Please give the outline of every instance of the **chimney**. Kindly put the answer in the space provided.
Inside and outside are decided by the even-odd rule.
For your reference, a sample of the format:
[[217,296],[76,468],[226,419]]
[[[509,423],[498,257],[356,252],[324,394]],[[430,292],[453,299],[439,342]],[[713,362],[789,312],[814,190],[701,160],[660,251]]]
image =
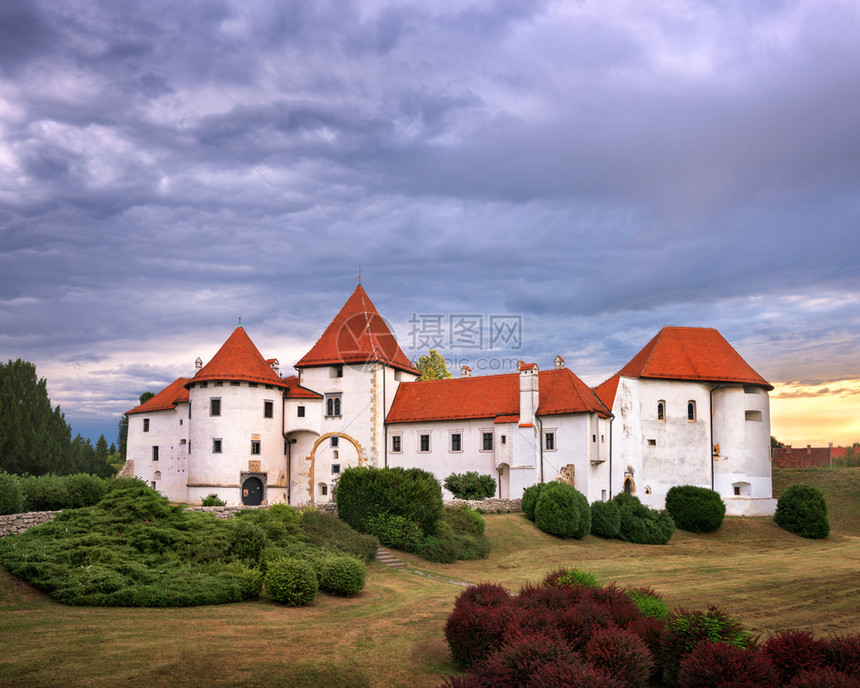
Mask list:
[[195,371],[198,372],[202,369],[203,365],[202,359],[199,356],[195,361]]
[[279,368],[279,363],[278,359],[274,358],[272,359],[268,359],[267,362],[275,373],[277,375],[280,377]]
[[807,445],[807,454],[811,454],[811,445]]
[[534,363],[528,363],[520,362],[518,367],[519,371],[520,385],[520,413],[519,424],[534,424],[535,415],[539,405],[539,371],[538,366]]
[[554,360],[556,370],[557,369],[563,369],[565,366],[565,362],[562,356],[561,355],[557,355]]
[[471,377],[471,369],[467,364],[466,366],[465,364],[461,366],[460,373],[460,377],[463,378],[467,378]]

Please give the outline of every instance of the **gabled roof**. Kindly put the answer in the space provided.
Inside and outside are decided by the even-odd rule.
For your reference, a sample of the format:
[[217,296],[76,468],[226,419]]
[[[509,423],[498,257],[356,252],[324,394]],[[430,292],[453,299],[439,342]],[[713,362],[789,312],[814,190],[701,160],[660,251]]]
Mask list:
[[379,362],[409,372],[420,374],[403,352],[384,320],[380,315],[361,285],[358,286],[309,352],[296,364],[296,368],[353,363]]
[[735,382],[762,386],[769,390],[774,388],[752,368],[714,328],[708,328],[666,326],[619,372],[625,377],[714,382]]
[[594,388],[594,392],[605,406],[610,410],[614,407],[614,402],[621,374],[617,373],[616,374],[601,384]]
[[227,340],[213,357],[188,383],[213,380],[245,381],[269,384],[285,388],[285,383],[265,360],[241,326],[236,328]]
[[306,399],[322,399],[323,395],[298,385],[298,376],[290,376],[282,379],[287,388],[284,394],[284,398],[295,399],[303,398]]
[[[507,417],[512,419],[499,422],[515,422],[519,420],[519,373],[400,383],[386,421],[390,423],[419,422]],[[558,414],[592,412],[608,417],[609,413],[590,388],[568,369],[555,369],[538,372],[539,404],[537,414],[541,416]]]
[[180,377],[144,403],[133,408],[125,413],[129,414],[146,413],[158,411],[174,409],[178,403],[189,402],[189,393],[185,386],[189,380],[188,378]]

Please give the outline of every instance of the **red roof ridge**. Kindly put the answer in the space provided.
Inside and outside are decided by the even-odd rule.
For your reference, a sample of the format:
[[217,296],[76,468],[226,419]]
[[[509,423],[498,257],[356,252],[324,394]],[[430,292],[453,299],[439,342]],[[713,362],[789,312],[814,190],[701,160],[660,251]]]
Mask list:
[[184,377],[180,377],[173,381],[159,392],[145,402],[125,412],[125,415],[131,414],[151,412],[174,409],[177,404],[189,400],[189,394],[184,385],[190,380]]

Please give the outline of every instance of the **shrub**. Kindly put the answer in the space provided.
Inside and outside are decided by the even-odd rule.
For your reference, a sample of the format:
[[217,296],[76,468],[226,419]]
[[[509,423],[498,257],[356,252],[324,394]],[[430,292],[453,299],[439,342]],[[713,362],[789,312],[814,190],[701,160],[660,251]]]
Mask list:
[[775,688],[780,685],[775,672],[768,658],[753,648],[742,648],[723,642],[708,640],[698,645],[682,659],[678,676],[678,688],[720,688],[728,684],[748,688]]
[[524,514],[530,521],[535,521],[535,509],[540,495],[545,485],[544,483],[538,483],[528,487],[524,490],[521,502],[521,507]]
[[543,581],[543,585],[547,586],[566,587],[596,587],[598,584],[597,578],[591,573],[574,567],[569,569],[565,568],[554,571],[547,575]]
[[440,484],[431,473],[420,469],[352,467],[344,470],[339,479],[336,497],[339,517],[354,528],[362,532],[368,532],[368,519],[381,514],[401,516],[418,525],[424,535],[434,534],[444,511]]
[[13,475],[8,474],[4,472],[0,472],[0,515],[22,513],[24,501],[22,490],[17,478]]
[[378,539],[381,544],[405,551],[413,551],[423,534],[419,525],[404,516],[383,513],[368,517],[366,524],[367,531]]
[[488,475],[479,475],[477,472],[471,471],[463,474],[459,474],[453,473],[446,478],[443,484],[446,489],[453,494],[456,499],[471,500],[480,500],[493,497],[496,491],[496,482],[494,478]]
[[612,499],[618,506],[620,514],[620,538],[629,542],[640,544],[667,544],[675,529],[675,525],[670,515],[665,511],[655,511],[644,506],[637,497],[626,493],[620,493]]
[[584,655],[594,666],[607,670],[610,674],[624,681],[633,688],[643,688],[649,679],[654,665],[654,657],[642,639],[636,635],[620,628],[608,628],[596,631],[585,646]]
[[566,661],[557,661],[544,664],[536,669],[528,682],[524,685],[528,688],[626,688],[627,684],[603,671],[585,662],[573,659]]
[[725,515],[726,507],[718,493],[710,489],[688,485],[671,487],[666,496],[666,510],[672,518],[675,524],[679,528],[696,533],[708,533],[717,530],[721,525]]
[[366,576],[366,568],[363,562],[349,556],[331,556],[325,560],[322,566],[319,584],[321,589],[336,595],[354,595],[364,588]]
[[61,477],[50,474],[39,476],[26,476],[19,478],[24,500],[23,510],[28,512],[35,511],[46,511],[61,510],[69,506],[69,498],[66,486]]
[[248,565],[255,565],[259,563],[261,554],[268,543],[268,538],[263,528],[246,520],[237,519],[234,523],[233,536],[231,540],[231,552],[236,559]]
[[201,498],[201,506],[207,507],[224,506],[226,505],[226,501],[221,499],[216,495],[210,495],[205,497]]
[[473,668],[471,673],[480,679],[481,685],[494,686],[520,686],[525,684],[536,670],[542,666],[553,662],[575,661],[576,657],[564,641],[551,633],[530,630],[514,632],[507,637],[501,648]]
[[423,537],[416,545],[414,551],[415,554],[425,560],[436,563],[455,563],[458,559],[458,550],[457,545],[451,538],[437,535]]
[[325,546],[332,547],[367,562],[371,561],[375,558],[379,543],[375,536],[359,532],[338,517],[312,508],[303,509],[299,515],[298,511],[286,505],[276,504],[269,508],[270,513],[282,514],[282,518],[287,519],[287,522],[300,521],[303,532],[312,543],[318,546]]
[[814,487],[802,484],[796,484],[789,487],[778,500],[777,507],[774,517],[775,522],[781,527],[802,537],[811,538],[825,538],[829,533],[829,524],[825,499],[820,491]]
[[471,586],[459,594],[455,602],[455,606],[460,605],[472,604],[478,606],[497,607],[510,605],[512,599],[508,590],[499,584],[487,583],[482,583],[477,585]]
[[839,671],[860,676],[860,635],[833,635],[824,640],[824,648],[827,664]]
[[108,488],[108,480],[88,473],[79,473],[61,477],[67,494],[67,508],[81,508],[95,505],[106,495]]
[[801,672],[791,682],[787,684],[787,688],[860,688],[860,675],[841,672],[831,667],[825,667],[820,669]]
[[554,482],[545,485],[539,496],[535,510],[535,523],[540,530],[561,537],[581,539],[591,531],[591,512],[586,498],[573,487],[565,483]]
[[817,640],[808,631],[794,630],[784,630],[769,638],[761,647],[761,651],[769,657],[782,683],[788,683],[794,676],[803,671],[817,669],[823,667],[826,661],[825,652],[825,642]]
[[740,624],[722,610],[710,605],[706,611],[691,611],[679,610],[670,614],[660,638],[660,649],[658,655],[658,661],[662,668],[663,681],[671,686],[676,685],[681,661],[696,646],[707,641],[722,641],[740,647],[745,647],[749,642],[749,637]]
[[454,610],[448,618],[445,627],[445,636],[455,665],[461,669],[469,667],[475,662],[486,658],[499,647],[506,632],[509,612],[509,604],[488,606],[460,600],[465,593],[462,593],[455,604]]
[[653,589],[646,587],[629,587],[625,589],[625,593],[643,616],[661,619],[666,619],[669,614],[669,608],[665,601]]
[[606,502],[597,500],[591,506],[591,533],[597,536],[607,538],[618,538],[620,534],[620,514],[617,503],[611,500]]
[[311,565],[304,560],[292,558],[282,558],[269,563],[265,576],[265,589],[268,596],[275,600],[291,606],[310,604],[315,598],[318,588],[317,577]]

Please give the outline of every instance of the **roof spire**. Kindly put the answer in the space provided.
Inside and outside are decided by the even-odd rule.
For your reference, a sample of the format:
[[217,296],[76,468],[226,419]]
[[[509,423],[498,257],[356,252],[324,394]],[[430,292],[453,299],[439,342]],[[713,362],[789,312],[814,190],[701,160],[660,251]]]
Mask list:
[[359,284],[361,284],[361,267],[359,264],[358,269],[358,274],[356,277],[357,281],[358,279]]
[[241,319],[242,320],[241,316],[240,315],[238,318],[238,326],[241,327],[242,327]]

